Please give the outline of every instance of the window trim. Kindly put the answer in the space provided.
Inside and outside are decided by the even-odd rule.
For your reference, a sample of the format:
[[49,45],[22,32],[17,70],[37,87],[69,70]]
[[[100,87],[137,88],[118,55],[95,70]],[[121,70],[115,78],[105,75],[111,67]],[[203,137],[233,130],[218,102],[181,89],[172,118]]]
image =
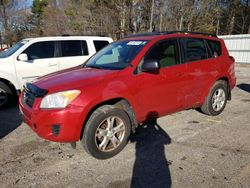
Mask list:
[[60,41],[55,41],[55,50],[54,55],[55,53],[55,58],[57,58],[61,56],[61,48]]
[[[89,50],[89,48],[87,40],[80,40],[81,44],[81,45],[82,56],[89,56],[90,55]],[[84,54],[83,42],[85,42],[87,49],[87,54]]]
[[[207,59],[210,59],[215,58],[212,52],[211,48],[210,48],[208,43],[207,40],[204,40],[207,50]],[[211,57],[208,56],[211,55]]]

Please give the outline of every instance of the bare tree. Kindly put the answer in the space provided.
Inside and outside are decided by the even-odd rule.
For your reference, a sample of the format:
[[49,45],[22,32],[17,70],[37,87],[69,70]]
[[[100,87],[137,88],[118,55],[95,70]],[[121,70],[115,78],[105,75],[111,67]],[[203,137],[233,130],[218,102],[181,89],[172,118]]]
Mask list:
[[4,37],[10,41],[14,41],[23,36],[35,36],[70,34],[93,35],[107,35],[117,39],[124,37],[126,35],[139,32],[156,31],[182,30],[208,32],[219,34],[223,34],[246,33],[250,32],[250,0],[158,0],[59,0],[34,0],[31,9],[33,13],[32,16],[22,11],[15,11],[10,14],[8,8],[9,0],[0,0],[0,18],[2,22]]
[[[3,21],[3,24],[5,36],[6,43],[9,44],[11,43],[10,38],[10,32],[8,22],[8,16],[6,12],[6,6],[11,2],[8,0],[0,0],[0,4],[1,8],[0,15]],[[2,40],[2,35],[1,38]]]
[[154,15],[155,1],[153,0],[151,0],[151,5],[150,18],[150,22],[149,31],[152,32],[153,30],[153,21]]

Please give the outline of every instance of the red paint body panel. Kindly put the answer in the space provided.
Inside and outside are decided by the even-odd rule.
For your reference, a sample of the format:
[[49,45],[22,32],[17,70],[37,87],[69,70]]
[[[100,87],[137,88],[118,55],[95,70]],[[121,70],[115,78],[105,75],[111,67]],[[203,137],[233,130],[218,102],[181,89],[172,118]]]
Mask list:
[[137,80],[136,87],[137,85],[137,91],[135,96],[138,100],[138,104],[141,108],[140,117],[144,119],[151,114],[159,114],[156,116],[162,116],[167,114],[172,113],[185,108],[185,89],[186,81],[184,78],[186,74],[186,64],[180,64],[182,65],[172,66],[164,69],[160,69],[160,74],[151,74],[143,73],[136,76]]
[[[41,137],[45,139],[53,141],[66,142],[71,142],[79,140],[80,134],[79,136],[79,132],[81,132],[82,126],[82,119],[83,117],[81,116],[84,109],[81,107],[72,105],[68,105],[67,108],[60,110],[40,110],[39,108],[31,109],[20,101],[20,110],[23,114],[23,118],[24,120],[32,129],[34,131]],[[60,133],[57,137],[52,134],[52,129],[53,125],[60,125]],[[37,100],[36,103],[37,104],[41,101]]]
[[[141,37],[132,38],[132,40],[149,40],[148,44],[138,53],[129,66],[122,70],[108,70],[89,68],[84,68],[80,66],[48,75],[37,80],[34,84],[40,88],[48,90],[48,94],[67,90],[78,89],[82,93],[64,109],[44,110],[40,108],[41,98],[36,98],[32,109],[23,102],[23,94],[21,94],[19,99],[20,107],[24,120],[39,136],[51,141],[66,142],[72,142],[80,140],[83,129],[90,111],[98,105],[104,102],[112,99],[121,98],[125,99],[129,102],[133,109],[138,123],[142,122],[150,115],[154,115],[158,117],[185,109],[202,105],[211,88],[217,79],[227,79],[232,90],[235,85],[236,81],[234,70],[234,62],[229,56],[224,43],[221,39],[212,38],[220,42],[222,47],[222,56],[195,62],[176,65],[165,68],[160,70],[159,74],[151,74],[143,72],[139,74],[135,74],[135,70],[149,49],[157,42],[164,39],[189,37],[211,39],[210,37],[182,34],[173,34],[169,35],[165,35]],[[52,135],[52,126],[60,124],[60,135]],[[122,39],[126,41],[131,39]]]

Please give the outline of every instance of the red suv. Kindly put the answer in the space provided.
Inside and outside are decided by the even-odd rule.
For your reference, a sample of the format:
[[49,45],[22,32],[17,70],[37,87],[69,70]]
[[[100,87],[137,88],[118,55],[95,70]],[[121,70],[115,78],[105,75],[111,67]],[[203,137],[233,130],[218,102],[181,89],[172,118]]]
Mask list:
[[209,34],[185,32],[167,32],[165,33],[149,33],[130,36],[111,44],[94,55],[83,65],[42,77],[32,83],[27,83],[20,97],[20,109],[25,122],[40,136],[48,140],[60,142],[75,142],[80,140],[88,153],[97,158],[102,159],[110,158],[120,152],[125,146],[131,131],[135,129],[137,125],[151,118],[156,118],[185,109],[200,108],[203,113],[214,116],[220,114],[225,107],[227,100],[231,100],[231,91],[235,85],[236,80],[234,68],[234,58],[229,55],[223,40]]

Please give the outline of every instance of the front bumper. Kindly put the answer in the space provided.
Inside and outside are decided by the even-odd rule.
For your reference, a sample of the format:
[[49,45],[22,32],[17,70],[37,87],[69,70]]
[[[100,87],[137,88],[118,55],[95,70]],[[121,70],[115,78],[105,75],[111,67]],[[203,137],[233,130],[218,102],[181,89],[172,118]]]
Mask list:
[[31,108],[23,102],[23,94],[21,94],[19,100],[19,106],[24,122],[30,126],[33,131],[37,133],[41,137],[47,140],[58,142],[75,142],[80,140],[84,119],[83,115],[84,108],[79,106],[69,105],[63,109],[43,110],[39,108],[40,103],[42,98],[37,98],[34,103],[33,107]]

